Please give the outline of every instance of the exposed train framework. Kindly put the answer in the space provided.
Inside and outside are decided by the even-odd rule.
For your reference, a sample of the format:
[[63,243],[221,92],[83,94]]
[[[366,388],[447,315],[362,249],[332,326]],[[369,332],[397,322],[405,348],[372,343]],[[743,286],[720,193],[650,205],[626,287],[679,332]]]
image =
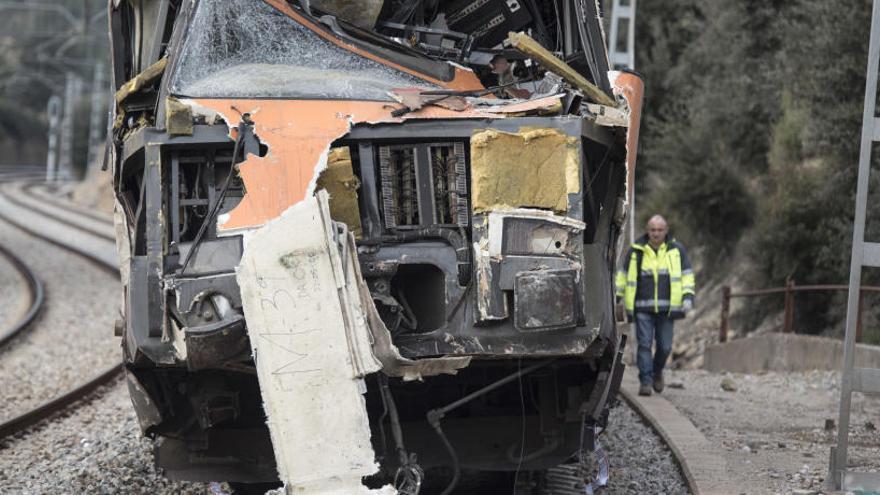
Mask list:
[[[633,74],[609,72],[597,3],[577,0],[436,1],[111,0],[109,8],[117,107],[110,146],[124,297],[123,345],[130,392],[144,433],[156,439],[155,462],[172,478],[257,483],[278,481],[309,490],[321,481],[301,479],[284,459],[283,416],[332,414],[303,395],[288,403],[283,394],[319,383],[334,386],[321,367],[296,368],[313,357],[291,345],[344,346],[368,429],[370,466],[341,472],[377,488],[391,482],[403,493],[416,493],[422,480],[451,467],[453,488],[462,470],[523,471],[539,490],[542,473],[589,450],[620,384],[622,343],[613,318],[612,270],[637,144],[642,82]],[[347,333],[298,344],[291,339],[339,316]],[[298,369],[282,378],[260,368],[280,346],[299,357],[287,364]],[[511,99],[491,71],[500,57],[511,64],[508,87],[525,88],[529,98]],[[269,325],[284,320],[284,345],[270,346]],[[268,280],[284,284],[287,299],[264,296]],[[308,303],[335,281],[330,306]],[[302,373],[318,373],[303,383]]]

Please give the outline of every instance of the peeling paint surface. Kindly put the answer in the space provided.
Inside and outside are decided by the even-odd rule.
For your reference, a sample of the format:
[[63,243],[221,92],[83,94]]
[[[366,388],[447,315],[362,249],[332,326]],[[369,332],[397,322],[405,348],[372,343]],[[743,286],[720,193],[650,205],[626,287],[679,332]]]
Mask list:
[[[396,493],[390,486],[373,492],[361,485],[361,478],[378,470],[370,442],[369,422],[362,394],[367,390],[362,377],[381,368],[370,349],[370,339],[365,320],[353,310],[348,296],[357,290],[347,289],[342,259],[333,239],[326,192],[321,192],[291,208],[279,218],[249,235],[237,273],[255,361],[280,477],[289,493]],[[289,235],[294,228],[298,235]]]
[[[402,105],[379,102],[322,100],[197,99],[195,103],[225,117],[228,124],[234,126],[240,113],[250,113],[253,120],[255,133],[270,150],[264,158],[250,155],[240,165],[240,173],[248,193],[230,213],[227,221],[217,227],[224,231],[233,231],[250,227],[257,227],[278,216],[289,207],[304,199],[315,183],[317,174],[325,168],[327,156],[332,142],[347,133],[352,124],[368,122],[404,122],[399,118],[391,118],[390,113]],[[469,118],[492,116],[481,112],[469,111],[459,112],[432,106],[410,115],[406,119],[427,118]]]

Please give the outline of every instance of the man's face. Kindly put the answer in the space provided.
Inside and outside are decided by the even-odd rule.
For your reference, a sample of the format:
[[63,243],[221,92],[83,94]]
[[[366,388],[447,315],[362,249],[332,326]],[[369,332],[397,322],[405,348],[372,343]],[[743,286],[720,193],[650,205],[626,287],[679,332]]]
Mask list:
[[490,64],[492,68],[492,72],[495,74],[500,74],[504,73],[508,70],[509,64],[506,58],[500,57],[495,59],[495,61]]
[[650,244],[655,247],[660,246],[665,240],[668,230],[666,222],[661,219],[653,219],[647,223],[647,231]]

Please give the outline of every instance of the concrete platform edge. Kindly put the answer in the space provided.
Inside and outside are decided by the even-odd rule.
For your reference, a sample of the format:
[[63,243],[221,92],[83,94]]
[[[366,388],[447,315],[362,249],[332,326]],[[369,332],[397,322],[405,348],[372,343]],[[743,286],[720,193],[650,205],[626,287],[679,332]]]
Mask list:
[[637,396],[638,381],[632,367],[628,367],[620,391],[621,396],[650,426],[664,441],[671,450],[691,492],[695,495],[729,494],[733,484],[727,477],[726,462],[722,454],[715,451],[706,437],[702,435],[693,423],[664,398],[656,394],[649,397]]

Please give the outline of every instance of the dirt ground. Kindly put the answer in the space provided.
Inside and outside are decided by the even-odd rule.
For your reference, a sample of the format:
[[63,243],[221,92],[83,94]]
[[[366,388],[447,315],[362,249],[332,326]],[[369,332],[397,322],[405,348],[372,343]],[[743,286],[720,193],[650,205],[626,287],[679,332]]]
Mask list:
[[91,167],[85,179],[72,188],[72,200],[76,203],[106,213],[112,213],[114,204],[112,186],[111,182],[112,176],[109,171],[101,171],[99,167]]
[[[836,443],[839,394],[839,372],[819,371],[798,373],[720,374],[697,370],[667,370],[666,380],[668,387],[662,394],[694,423],[701,432],[722,450],[733,478],[743,488],[741,493],[796,494],[821,493],[828,468],[830,447]],[[876,472],[880,467],[880,397],[854,394],[850,441],[850,466],[853,470]],[[722,389],[722,381],[733,385],[735,392]]]

